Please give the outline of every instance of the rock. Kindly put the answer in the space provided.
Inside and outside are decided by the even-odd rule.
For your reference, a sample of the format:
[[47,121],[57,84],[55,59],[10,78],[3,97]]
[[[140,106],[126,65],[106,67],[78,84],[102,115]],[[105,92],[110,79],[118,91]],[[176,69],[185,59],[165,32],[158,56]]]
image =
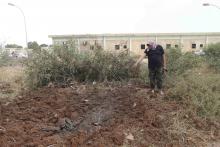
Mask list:
[[93,125],[97,126],[101,125],[97,122],[93,123]]
[[134,141],[132,140],[134,140],[134,136],[130,133],[126,136],[126,139]]
[[5,134],[6,130],[4,127],[0,126],[0,134]]
[[134,102],[133,107],[136,107],[136,103],[135,104]]
[[49,88],[54,88],[55,87],[53,83],[51,82],[46,86]]
[[19,99],[23,98],[21,97],[23,96],[18,96]]
[[9,102],[7,102],[3,105],[6,106],[7,106],[11,103]]
[[54,115],[55,118],[58,118],[58,114],[56,112]]
[[189,116],[187,114],[183,116],[185,117],[183,118],[187,118],[188,120]]

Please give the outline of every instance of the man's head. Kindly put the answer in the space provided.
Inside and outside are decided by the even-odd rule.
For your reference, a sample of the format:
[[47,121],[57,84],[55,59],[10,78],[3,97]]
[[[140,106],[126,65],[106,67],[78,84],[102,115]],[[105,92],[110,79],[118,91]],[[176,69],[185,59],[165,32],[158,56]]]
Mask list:
[[156,46],[155,42],[151,41],[147,44],[147,45],[149,49],[153,49],[157,47]]

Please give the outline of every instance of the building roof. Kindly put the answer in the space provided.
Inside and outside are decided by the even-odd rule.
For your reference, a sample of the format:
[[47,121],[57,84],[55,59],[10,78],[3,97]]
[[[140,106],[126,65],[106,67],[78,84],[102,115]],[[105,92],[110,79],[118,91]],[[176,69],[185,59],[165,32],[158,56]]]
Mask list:
[[61,35],[49,35],[49,38],[84,38],[101,37],[146,37],[163,36],[220,36],[220,32],[192,32],[190,33],[133,33],[117,34],[77,34]]

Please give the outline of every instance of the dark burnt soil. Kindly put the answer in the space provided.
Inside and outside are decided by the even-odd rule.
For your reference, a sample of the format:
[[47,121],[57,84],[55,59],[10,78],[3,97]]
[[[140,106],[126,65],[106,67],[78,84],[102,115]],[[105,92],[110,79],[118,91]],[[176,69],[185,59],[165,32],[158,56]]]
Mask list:
[[10,103],[0,103],[0,147],[6,147],[10,146],[15,147],[83,147],[89,146],[100,147],[106,147],[129,146],[133,147],[162,146],[206,146],[206,143],[212,141],[218,141],[220,128],[218,123],[196,117],[193,113],[186,111],[187,105],[179,104],[174,101],[168,100],[157,95],[150,94],[147,87],[131,85],[120,85],[102,84],[88,85],[76,84],[72,86],[64,88],[43,88],[36,91],[28,92],[20,96],[14,101]]

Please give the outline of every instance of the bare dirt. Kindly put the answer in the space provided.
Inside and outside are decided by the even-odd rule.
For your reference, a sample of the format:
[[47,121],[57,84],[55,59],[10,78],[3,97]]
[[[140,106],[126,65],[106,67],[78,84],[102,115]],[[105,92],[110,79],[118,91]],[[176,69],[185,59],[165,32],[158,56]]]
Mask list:
[[191,112],[187,112],[187,105],[177,103],[158,96],[150,94],[146,86],[104,84],[84,85],[75,83],[71,87],[59,88],[51,86],[34,91],[25,93],[19,96],[12,102],[0,102],[0,146],[5,147],[88,147],[92,146],[97,147],[110,147],[125,146],[136,147],[159,146],[164,147],[207,146],[209,142],[217,142],[220,140],[219,123],[206,119],[199,118]]

